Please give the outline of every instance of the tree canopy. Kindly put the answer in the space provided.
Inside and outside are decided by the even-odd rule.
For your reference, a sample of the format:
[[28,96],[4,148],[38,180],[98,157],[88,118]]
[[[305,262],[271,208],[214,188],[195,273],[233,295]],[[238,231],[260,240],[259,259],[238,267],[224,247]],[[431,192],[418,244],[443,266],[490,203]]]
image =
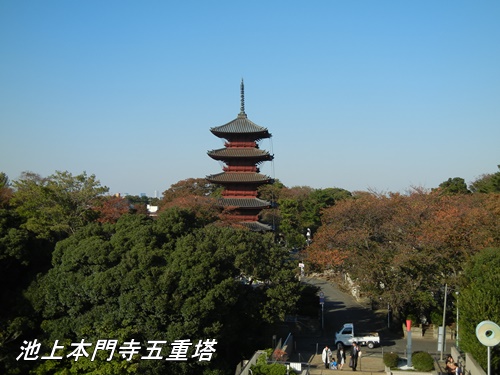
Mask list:
[[[197,227],[195,213],[174,209],[162,213],[156,221],[141,215],[124,215],[114,224],[90,224],[67,239],[59,242],[53,256],[53,268],[30,288],[29,297],[36,311],[40,312],[43,319],[41,326],[47,343],[63,339],[77,341],[84,337],[93,342],[103,338],[115,338],[121,341],[134,338],[144,344],[149,340],[165,340],[169,343],[181,339],[203,340],[212,339],[217,341],[217,352],[209,363],[198,362],[140,361],[136,358],[128,362],[117,359],[105,364],[109,374],[129,372],[192,374],[210,373],[215,369],[233,370],[236,362],[247,348],[240,337],[248,337],[249,332],[258,332],[264,324],[283,319],[285,314],[293,311],[297,297],[298,284],[295,280],[294,265],[286,263],[283,249],[275,245],[272,236],[229,227],[213,226]],[[60,361],[56,371],[67,369],[75,373],[86,373],[103,365],[102,361],[92,362],[84,357],[77,362]],[[55,370],[55,364],[49,361],[40,365],[38,373]]]
[[14,182],[15,194],[11,201],[17,211],[26,221],[23,226],[34,233],[40,238],[57,240],[66,237],[93,220],[99,216],[94,208],[97,198],[108,192],[109,188],[101,186],[95,175],[88,176],[85,172],[79,175],[73,176],[70,172],[58,172],[46,178],[31,172],[25,172],[20,179]]
[[[463,178],[451,178],[432,191],[416,188],[407,193],[350,192],[337,188],[316,189],[306,186],[288,188],[280,183],[260,187],[260,198],[279,203],[261,216],[277,224],[280,236],[256,233],[223,219],[216,203],[221,188],[200,179],[190,179],[178,182],[165,191],[158,216],[153,218],[141,213],[147,197],[110,197],[94,175],[58,172],[46,178],[26,171],[18,181],[10,182],[5,173],[0,173],[0,372],[11,374],[25,373],[58,374],[98,372],[104,374],[141,373],[211,374],[233,373],[235,363],[262,348],[263,332],[270,324],[283,321],[284,315],[295,311],[300,288],[295,277],[296,261],[291,261],[289,251],[293,246],[306,251],[298,255],[310,270],[335,270],[339,276],[348,276],[358,285],[362,295],[387,304],[403,319],[410,313],[426,315],[442,303],[444,282],[460,291],[461,326],[466,327],[466,321],[497,320],[497,280],[484,269],[491,258],[494,266],[500,247],[500,172],[483,176],[466,188]],[[169,355],[169,344],[175,340],[191,339],[194,347],[198,340],[217,340],[216,352],[210,362],[192,360],[185,362],[126,360],[118,358],[108,362],[104,350],[93,363],[88,359],[52,361],[16,361],[23,339],[39,338],[47,352],[57,339],[68,348],[72,342],[116,339],[122,342],[133,339],[143,344],[139,355],[146,354],[146,344],[151,340],[167,341],[162,355]],[[463,345],[482,361],[481,352],[465,334]],[[478,298],[493,300],[492,306],[481,306]],[[313,232],[312,243],[305,242],[308,229]]]
[[439,191],[431,192],[416,190],[408,195],[395,194],[381,195],[367,193],[357,194],[354,199],[344,200],[323,212],[323,223],[307,253],[310,262],[319,269],[332,268],[349,275],[361,288],[364,294],[376,301],[383,301],[390,304],[392,309],[402,315],[409,310],[425,315],[435,304],[434,296],[439,295],[444,282],[455,284],[465,261],[486,247],[500,245],[499,229],[500,225],[499,206],[499,196],[495,194],[485,195],[442,195]]
[[[459,292],[458,307],[459,311],[459,336],[460,340],[459,344],[461,349],[472,354],[485,370],[487,367],[487,348],[479,342],[476,336],[476,326],[483,321],[488,320],[493,321],[500,326],[500,272],[500,247],[483,249],[468,261],[461,278],[461,282]],[[500,346],[491,347],[492,368],[491,366],[492,373],[500,373]]]
[[464,179],[462,178],[456,177],[454,178],[450,178],[446,181],[440,184],[439,187],[439,191],[443,194],[469,194],[470,192]]
[[498,165],[499,171],[495,173],[491,174],[485,174],[471,184],[471,191],[479,193],[500,193],[500,165]]
[[6,207],[12,195],[12,190],[10,187],[10,182],[8,177],[4,172],[0,172],[0,208]]

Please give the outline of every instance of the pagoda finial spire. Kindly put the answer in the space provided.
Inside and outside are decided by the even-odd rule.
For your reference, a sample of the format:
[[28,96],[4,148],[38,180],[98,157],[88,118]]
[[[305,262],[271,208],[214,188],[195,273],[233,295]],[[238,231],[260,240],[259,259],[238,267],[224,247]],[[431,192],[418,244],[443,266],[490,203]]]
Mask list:
[[242,78],[240,86],[240,93],[241,101],[239,117],[247,117],[245,112],[244,95],[244,83],[243,78]]

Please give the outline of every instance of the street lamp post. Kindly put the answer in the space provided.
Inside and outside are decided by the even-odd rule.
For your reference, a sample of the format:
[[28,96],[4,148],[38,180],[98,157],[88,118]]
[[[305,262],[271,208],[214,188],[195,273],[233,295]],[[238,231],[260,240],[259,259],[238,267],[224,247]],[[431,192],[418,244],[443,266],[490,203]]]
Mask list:
[[443,313],[442,332],[442,343],[441,348],[440,359],[442,362],[443,358],[443,352],[445,351],[446,347],[445,342],[446,344],[446,337],[445,322],[446,314],[447,294],[447,282],[445,285],[445,293],[444,298]]

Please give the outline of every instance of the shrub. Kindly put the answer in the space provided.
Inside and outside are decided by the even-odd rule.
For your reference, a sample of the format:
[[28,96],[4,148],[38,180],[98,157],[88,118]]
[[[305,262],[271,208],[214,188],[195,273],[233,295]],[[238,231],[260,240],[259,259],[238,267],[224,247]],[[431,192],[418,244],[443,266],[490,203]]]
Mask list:
[[412,363],[415,370],[425,372],[434,370],[434,361],[430,354],[426,352],[415,352],[412,356]]
[[276,363],[272,363],[274,364],[265,364],[255,365],[251,367],[251,369],[254,375],[286,375],[287,369],[285,365],[280,364]]
[[273,349],[267,349],[264,351],[268,354],[261,354],[257,359],[257,363],[250,367],[254,375],[286,375],[287,370],[285,365],[276,363],[268,364],[266,359],[270,357],[273,352]]
[[386,351],[383,356],[383,361],[386,367],[393,368],[397,367],[399,359],[399,355],[396,353],[391,353],[393,352],[387,353]]
[[269,348],[264,350],[265,353],[260,354],[256,362],[257,365],[267,364],[267,360],[269,357],[270,359],[273,352],[273,349]]

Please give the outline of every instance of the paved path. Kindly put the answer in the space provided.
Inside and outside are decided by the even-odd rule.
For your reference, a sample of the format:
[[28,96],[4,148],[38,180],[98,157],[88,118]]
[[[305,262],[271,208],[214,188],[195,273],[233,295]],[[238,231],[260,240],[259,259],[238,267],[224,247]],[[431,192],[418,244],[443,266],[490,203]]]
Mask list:
[[[373,375],[375,374],[380,375],[380,373],[384,373],[385,368],[381,357],[368,355],[366,356],[361,356],[358,362],[358,366],[356,374],[369,375],[367,374]],[[341,371],[335,370],[325,369],[321,359],[321,355],[317,355],[312,358],[311,366],[310,371],[310,375],[323,375],[328,374],[332,375],[338,373],[355,373],[346,364]]]
[[[316,331],[309,331],[305,330],[295,336],[295,349],[291,361],[305,362],[309,363],[311,375],[326,374],[336,374],[335,370],[325,369],[321,359],[321,352],[325,345],[334,348],[334,335],[346,322],[353,322],[359,331],[378,331],[381,335],[381,346],[373,349],[362,347],[362,355],[358,365],[358,370],[354,373],[359,374],[371,375],[385,373],[385,368],[382,358],[384,352],[393,351],[405,356],[406,340],[399,335],[387,329],[387,322],[385,317],[373,311],[369,305],[357,302],[350,294],[343,291],[333,283],[322,279],[304,279],[308,283],[320,287],[325,296],[325,303],[323,309],[323,320],[321,317]],[[419,337],[414,336],[412,342],[412,351],[423,350],[436,357],[437,341],[433,336]],[[354,371],[345,364],[342,372],[350,373]],[[336,358],[336,350],[332,353]],[[324,324],[321,330],[321,320]]]

